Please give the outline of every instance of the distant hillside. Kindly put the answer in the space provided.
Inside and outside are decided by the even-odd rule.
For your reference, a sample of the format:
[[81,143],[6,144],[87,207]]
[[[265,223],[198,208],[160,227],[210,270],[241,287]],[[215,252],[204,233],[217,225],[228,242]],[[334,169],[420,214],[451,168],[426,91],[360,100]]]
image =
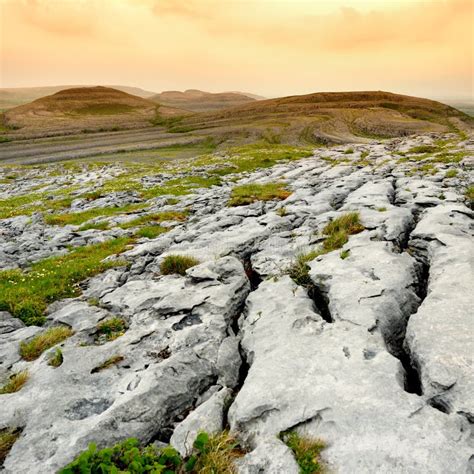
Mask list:
[[237,92],[211,93],[193,89],[182,91],[167,91],[154,95],[150,99],[160,104],[172,107],[182,108],[194,112],[203,112],[214,111],[255,102],[256,98]]
[[[0,88],[0,110],[8,109],[31,102],[37,99],[51,95],[66,89],[77,88],[89,88],[94,86],[62,85],[64,86],[35,87],[17,88]],[[108,87],[144,98],[148,98],[156,94],[153,92],[134,87],[122,86],[115,86],[113,85]]]
[[204,129],[210,133],[222,135],[226,138],[251,141],[262,137],[270,141],[321,143],[334,143],[356,141],[375,138],[402,136],[415,133],[452,131],[472,127],[473,120],[462,112],[444,104],[431,100],[378,91],[367,92],[318,93],[259,101],[254,101],[238,107],[183,118],[179,126],[184,130],[195,130]]
[[[150,125],[150,121],[155,118],[157,111],[157,104],[148,100],[111,88],[98,86],[66,89],[49,96],[38,99],[30,103],[5,111],[5,124],[11,127],[31,130],[41,130],[45,131],[54,129],[69,130],[107,128],[115,127],[126,128]],[[165,117],[180,115],[187,112],[168,107],[160,107],[160,116]]]

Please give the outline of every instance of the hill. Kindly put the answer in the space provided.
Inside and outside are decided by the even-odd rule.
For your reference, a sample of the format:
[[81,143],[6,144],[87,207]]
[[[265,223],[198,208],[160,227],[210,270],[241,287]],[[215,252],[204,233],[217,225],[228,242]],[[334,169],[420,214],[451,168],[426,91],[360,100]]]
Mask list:
[[183,130],[194,130],[205,129],[210,133],[239,138],[244,137],[248,142],[260,137],[275,142],[339,143],[369,139],[402,136],[415,133],[452,131],[472,127],[473,120],[465,114],[447,105],[431,100],[378,91],[364,92],[317,93],[251,102],[237,107],[183,118],[179,124]]
[[[26,104],[40,98],[45,97],[66,89],[77,88],[89,88],[94,86],[70,85],[61,85],[57,86],[36,87],[14,88],[0,88],[0,110],[4,110]],[[143,98],[148,98],[154,95],[156,93],[135,87],[110,85],[112,86],[106,86],[121,91]]]
[[[29,132],[37,130],[45,131],[59,129],[66,131],[72,130],[106,128],[115,127],[126,128],[150,125],[150,121],[157,115],[157,104],[137,96],[111,88],[99,86],[97,87],[82,87],[63,90],[49,96],[38,99],[33,102],[5,111],[5,124],[10,127],[27,129]],[[184,114],[187,112],[169,107],[160,107],[160,116],[167,117]]]
[[256,98],[239,92],[211,93],[193,89],[182,91],[166,91],[151,97],[150,100],[166,106],[181,108],[195,112],[203,112],[214,111],[255,102]]

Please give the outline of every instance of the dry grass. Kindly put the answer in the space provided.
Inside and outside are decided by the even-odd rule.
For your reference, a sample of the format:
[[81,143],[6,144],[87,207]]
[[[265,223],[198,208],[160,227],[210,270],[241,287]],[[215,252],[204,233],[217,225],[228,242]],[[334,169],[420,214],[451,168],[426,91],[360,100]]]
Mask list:
[[29,378],[29,374],[28,370],[23,370],[23,371],[16,373],[11,376],[9,380],[4,386],[0,388],[0,394],[8,394],[17,392],[25,385]]
[[116,365],[124,360],[124,357],[120,355],[116,355],[111,357],[98,366],[93,369],[92,369],[91,373],[97,373],[101,371],[109,368],[115,365]]
[[229,432],[225,431],[221,433],[209,436],[208,441],[200,452],[192,472],[203,474],[236,474],[235,461],[240,458],[245,454],[238,442]]
[[197,265],[201,262],[192,256],[180,255],[167,255],[161,263],[160,270],[163,275],[178,274],[184,276],[187,269]]
[[20,436],[21,432],[20,430],[4,429],[0,431],[0,468],[3,464],[3,463],[14,444]]
[[228,203],[230,207],[247,205],[257,201],[283,200],[292,194],[287,188],[284,183],[267,183],[265,184],[247,184],[234,187],[231,193],[231,197]]
[[69,327],[61,326],[48,329],[34,337],[30,340],[26,342],[22,342],[20,345],[20,354],[24,360],[31,361],[37,359],[43,352],[68,338],[73,335],[73,331]]

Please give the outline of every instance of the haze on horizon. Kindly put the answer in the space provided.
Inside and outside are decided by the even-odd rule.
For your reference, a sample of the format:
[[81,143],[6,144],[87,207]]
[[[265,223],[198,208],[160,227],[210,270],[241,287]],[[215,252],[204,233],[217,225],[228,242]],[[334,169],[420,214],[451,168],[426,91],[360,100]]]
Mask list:
[[206,0],[0,0],[1,52],[0,87],[27,87],[76,84],[118,84],[141,87],[153,91],[195,88],[211,91],[240,90],[271,97],[320,91],[361,90],[382,90],[426,97],[473,97],[473,2],[469,0],[334,0],[330,1]]

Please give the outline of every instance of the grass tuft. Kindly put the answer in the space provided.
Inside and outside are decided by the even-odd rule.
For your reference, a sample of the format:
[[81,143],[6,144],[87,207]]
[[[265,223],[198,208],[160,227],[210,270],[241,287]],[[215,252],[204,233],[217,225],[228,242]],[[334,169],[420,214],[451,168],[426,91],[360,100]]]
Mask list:
[[300,474],[314,474],[323,472],[324,468],[321,459],[321,452],[326,446],[324,442],[320,440],[307,437],[301,436],[295,432],[290,432],[282,435],[283,440],[292,451],[295,457],[295,459],[300,468]]
[[104,342],[113,340],[123,335],[126,329],[126,325],[124,319],[117,317],[113,317],[103,321],[97,325],[96,337],[99,342]]
[[284,183],[268,183],[264,184],[246,184],[232,188],[231,197],[227,205],[233,207],[247,205],[257,201],[283,200],[292,194],[286,187]]
[[190,268],[199,264],[199,260],[191,256],[181,255],[167,255],[163,260],[160,266],[160,270],[163,275],[178,274],[183,276],[186,274],[186,270]]
[[1,467],[8,454],[19,437],[21,433],[21,430],[7,429],[2,429],[0,432],[0,467]]
[[29,378],[29,374],[28,370],[23,370],[23,371],[16,373],[11,376],[9,380],[4,386],[0,388],[0,394],[8,394],[17,392],[25,385]]
[[454,178],[458,175],[458,171],[453,169],[449,170],[448,170],[445,175],[445,178],[449,179]]
[[69,327],[61,326],[53,327],[35,336],[30,341],[25,341],[20,344],[20,354],[23,359],[29,361],[37,359],[43,352],[68,338],[73,335],[73,331]]
[[62,352],[60,348],[56,348],[54,352],[49,355],[48,361],[48,365],[49,365],[56,368],[62,365],[62,364],[64,360]]

